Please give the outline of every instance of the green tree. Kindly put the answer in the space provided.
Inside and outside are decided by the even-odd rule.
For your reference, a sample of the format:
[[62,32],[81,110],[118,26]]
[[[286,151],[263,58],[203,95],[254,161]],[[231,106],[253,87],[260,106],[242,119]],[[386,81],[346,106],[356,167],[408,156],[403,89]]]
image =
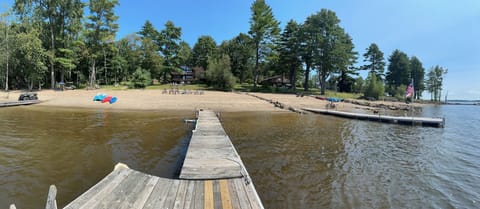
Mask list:
[[218,49],[217,50],[217,45],[214,39],[210,36],[202,36],[198,38],[197,42],[194,46],[192,52],[192,62],[193,66],[196,66],[201,67],[204,69],[208,69],[209,58],[214,57],[215,57]]
[[48,58],[48,55],[44,48],[43,48],[41,40],[38,38],[40,33],[38,30],[29,25],[23,24],[21,30],[15,37],[16,43],[14,55],[18,61],[17,65],[17,69],[21,70],[22,74],[22,78],[21,82],[27,85],[30,91],[32,89],[35,82],[40,83],[43,78],[48,70],[47,65],[46,67],[45,62]]
[[252,47],[252,41],[250,37],[243,33],[241,33],[231,40],[222,44],[220,48],[221,53],[227,54],[230,58],[231,68],[233,75],[239,78],[240,83],[244,83],[247,78],[251,78],[252,60],[251,58],[253,54],[254,50]]
[[163,78],[163,82],[167,82],[167,76],[170,72],[178,70],[179,65],[179,60],[178,55],[180,48],[181,35],[182,35],[180,27],[176,27],[172,21],[167,21],[165,25],[165,29],[161,31],[156,41],[160,48],[160,51],[164,59],[162,69]]
[[318,41],[315,28],[311,24],[307,24],[307,20],[303,25],[300,26],[299,40],[301,45],[300,50],[300,56],[303,63],[305,63],[304,85],[304,91],[309,91],[310,75],[310,71],[312,70],[313,66],[314,56],[316,53],[318,48],[317,48],[316,44]]
[[274,17],[272,10],[270,6],[266,4],[265,0],[255,0],[252,4],[251,8],[252,16],[250,20],[250,28],[249,33],[252,39],[255,51],[255,57],[254,80],[254,89],[255,91],[257,86],[258,80],[259,70],[260,64],[272,49],[272,44],[276,39],[280,31],[279,27],[279,23]]
[[11,46],[13,42],[12,40],[13,34],[14,31],[10,29],[11,25],[10,23],[11,15],[11,11],[6,11],[5,13],[1,13],[0,16],[0,44],[1,42],[0,49],[0,57],[4,58],[5,59],[0,59],[0,69],[4,69],[0,77],[4,77],[2,76],[5,75],[4,79],[1,79],[0,83],[4,81],[5,92],[9,90],[9,71],[10,71],[9,67],[9,63],[11,59],[11,52],[13,48]]
[[138,32],[138,35],[142,36],[142,38],[148,38],[152,40],[154,40],[158,39],[159,33],[154,27],[152,23],[148,20],[147,20],[142,27],[141,31]]
[[43,33],[38,37],[41,37],[50,54],[50,72],[51,86],[53,87],[55,83],[55,66],[56,64],[60,65],[61,79],[63,81],[64,74],[71,69],[75,60],[75,56],[72,56],[72,51],[69,51],[74,41],[74,37],[76,37],[81,28],[81,20],[83,17],[83,10],[86,5],[79,0],[58,0],[54,1],[48,0],[16,0],[14,4],[14,8],[17,14],[23,22],[27,21],[32,22],[36,22],[44,27],[43,31],[49,33]]
[[389,63],[386,75],[386,79],[387,89],[388,93],[392,96],[396,96],[397,93],[396,90],[400,85],[409,85],[411,82],[411,77],[410,62],[407,55],[403,52],[397,49],[392,54],[389,58]]
[[437,65],[437,66],[430,68],[429,72],[427,74],[426,87],[427,91],[431,94],[431,100],[437,102],[441,101],[441,92],[443,89],[443,85],[444,75],[448,73],[448,69],[442,67]]
[[369,75],[367,78],[366,82],[366,86],[364,94],[364,97],[368,98],[369,97],[373,98],[378,99],[384,94],[384,88],[383,84],[381,80],[377,78],[375,73],[369,73]]
[[86,40],[89,51],[91,68],[90,81],[91,88],[96,83],[97,63],[100,63],[103,59],[104,65],[104,71],[106,71],[106,56],[109,51],[113,51],[115,35],[118,29],[118,25],[116,22],[118,19],[114,12],[114,8],[119,4],[117,0],[90,0],[89,7],[90,15],[88,16],[88,20],[85,25],[86,29]]
[[218,58],[214,58],[214,57],[209,58],[209,63],[208,68],[206,72],[206,77],[209,85],[215,88],[223,90],[230,90],[234,87],[235,83],[235,78],[231,72],[230,65],[230,59],[227,55],[223,55]]
[[375,73],[377,78],[381,80],[383,80],[385,66],[384,55],[383,53],[375,43],[373,43],[366,49],[367,51],[363,54],[364,58],[364,62],[367,62],[368,64],[364,65],[359,69],[363,70],[368,70],[372,73]]
[[345,40],[351,39],[339,25],[340,21],[333,10],[323,9],[321,11],[308,17],[305,23],[305,26],[310,38],[309,44],[312,44],[313,52],[313,63],[316,67],[319,75],[319,79],[321,90],[321,94],[324,95],[326,87],[326,81],[330,74],[336,72],[341,69],[348,68],[354,59],[352,59],[353,51],[349,51],[350,46],[347,46],[348,41]]
[[133,73],[131,83],[131,87],[136,88],[144,88],[150,85],[151,85],[152,82],[150,72],[149,72],[146,70],[140,68],[136,68],[138,69]]
[[356,78],[354,82],[353,88],[353,92],[356,93],[363,93],[365,89],[364,88],[365,84],[365,80],[360,76]]
[[140,48],[142,53],[141,60],[141,68],[148,71],[151,75],[151,77],[155,78],[159,80],[160,80],[163,59],[162,58],[158,53],[157,48],[158,50],[158,47],[153,40],[147,37],[142,39]]
[[177,56],[178,56],[180,66],[191,66],[192,58],[192,50],[190,46],[187,42],[183,41],[178,45],[180,46],[179,51]]
[[119,67],[119,71],[118,75],[120,80],[124,81],[129,80],[129,76],[133,74],[137,70],[138,66],[142,64],[143,55],[142,48],[142,41],[140,37],[134,34],[131,34],[122,39],[116,42],[116,46],[118,49],[118,56],[122,58],[118,59],[120,65]]
[[291,86],[294,91],[296,90],[296,85],[297,75],[299,70],[302,66],[301,56],[300,58],[301,43],[299,39],[299,35],[301,26],[296,22],[294,20],[290,20],[287,24],[282,34],[281,33],[279,48],[281,68],[288,69],[289,77]]
[[343,37],[338,49],[340,52],[338,56],[339,60],[338,68],[339,72],[338,84],[338,90],[341,92],[353,92],[353,86],[355,81],[353,77],[358,75],[357,69],[353,66],[356,62],[358,53],[354,51],[354,45],[351,37],[346,33],[344,37]]
[[419,99],[422,97],[422,93],[425,89],[425,80],[424,78],[425,74],[425,70],[422,64],[418,58],[414,56],[410,58],[410,62],[411,78],[413,79],[414,83],[414,91],[415,99]]

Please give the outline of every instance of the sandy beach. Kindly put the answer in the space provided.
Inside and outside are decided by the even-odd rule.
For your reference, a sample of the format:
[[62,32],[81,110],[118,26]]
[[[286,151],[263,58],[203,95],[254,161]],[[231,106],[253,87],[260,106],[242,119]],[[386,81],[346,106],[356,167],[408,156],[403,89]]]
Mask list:
[[[210,109],[221,112],[267,111],[288,111],[288,108],[282,109],[276,107],[271,103],[258,98],[279,102],[288,107],[293,107],[298,109],[305,108],[325,108],[329,102],[324,100],[320,100],[310,96],[305,96],[301,97],[291,94],[246,93],[211,91],[204,91],[203,94],[174,94],[162,93],[162,90],[73,90],[63,91],[43,90],[37,92],[40,102],[37,106],[61,107],[81,108],[104,109],[160,111],[181,110],[193,111],[200,108]],[[369,109],[363,106],[340,102],[335,104],[338,111],[364,112]],[[93,97],[99,93],[119,98],[117,102],[113,104],[94,102]],[[21,91],[0,92],[0,102],[9,101],[17,101]],[[396,103],[387,102],[388,106]]]

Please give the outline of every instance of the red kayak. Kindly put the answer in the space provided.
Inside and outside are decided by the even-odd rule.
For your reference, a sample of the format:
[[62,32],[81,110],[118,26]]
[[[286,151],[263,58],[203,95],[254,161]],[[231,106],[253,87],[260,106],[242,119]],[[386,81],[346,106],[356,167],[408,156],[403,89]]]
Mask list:
[[104,98],[101,102],[103,103],[110,102],[110,101],[112,98],[112,96],[108,96]]

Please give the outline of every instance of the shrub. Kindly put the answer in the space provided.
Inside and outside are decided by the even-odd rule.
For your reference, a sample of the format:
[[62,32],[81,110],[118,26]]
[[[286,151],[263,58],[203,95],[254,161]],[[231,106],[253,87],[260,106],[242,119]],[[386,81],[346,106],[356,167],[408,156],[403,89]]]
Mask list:
[[131,81],[129,85],[129,88],[144,88],[150,85],[151,85],[152,81],[150,72],[140,68],[136,68],[138,69],[133,73]]
[[379,80],[377,78],[375,74],[370,74],[367,79],[366,84],[366,88],[364,93],[364,97],[368,98],[369,97],[376,98],[374,99],[379,99],[384,93],[384,87],[383,83]]
[[221,58],[217,59],[209,59],[209,63],[208,68],[206,74],[206,78],[209,86],[211,86],[217,89],[226,90],[230,90],[234,87],[236,82],[236,78],[233,75],[230,69],[230,62],[228,56],[222,56]]

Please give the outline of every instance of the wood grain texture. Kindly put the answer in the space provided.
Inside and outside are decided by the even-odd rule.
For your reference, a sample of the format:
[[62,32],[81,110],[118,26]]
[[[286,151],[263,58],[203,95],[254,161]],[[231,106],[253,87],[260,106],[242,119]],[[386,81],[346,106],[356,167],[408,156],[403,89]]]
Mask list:
[[204,182],[204,209],[214,209],[214,205],[213,188],[213,182],[210,180],[208,180]]

